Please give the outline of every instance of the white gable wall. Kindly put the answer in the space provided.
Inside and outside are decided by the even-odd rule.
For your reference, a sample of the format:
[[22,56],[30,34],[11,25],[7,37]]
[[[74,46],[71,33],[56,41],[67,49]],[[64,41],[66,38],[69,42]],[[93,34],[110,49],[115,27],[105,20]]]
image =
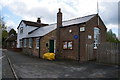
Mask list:
[[[26,26],[23,21],[22,23],[21,21],[21,23],[18,29],[17,42],[17,48],[20,48],[20,41],[19,43],[20,39],[21,39],[26,37],[30,31],[31,31],[37,28],[37,27],[30,26]],[[20,28],[23,27],[23,33],[20,33]]]

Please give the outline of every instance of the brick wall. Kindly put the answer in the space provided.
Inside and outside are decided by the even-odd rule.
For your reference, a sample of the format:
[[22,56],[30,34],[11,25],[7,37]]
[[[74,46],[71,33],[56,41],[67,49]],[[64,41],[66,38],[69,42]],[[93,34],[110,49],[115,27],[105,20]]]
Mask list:
[[[48,34],[47,34],[40,39],[40,55],[42,58],[44,52],[45,53],[49,52],[49,50],[47,46],[46,47],[46,43],[49,43],[49,40],[55,40],[56,38],[55,34],[56,36],[56,30],[54,30],[52,31]],[[27,40],[27,48],[26,46],[25,48],[23,44],[23,51],[25,54],[36,56],[38,57],[39,55],[39,49],[36,48],[36,38],[40,38],[38,37],[34,38],[32,38],[32,42],[33,40],[32,44],[32,48],[29,48],[29,37]],[[24,44],[24,40],[23,38],[23,42]]]
[[[97,14],[96,16],[86,23],[86,40],[85,38],[86,42],[84,42],[88,45],[93,45],[94,41],[93,43],[94,39],[94,27],[98,27],[100,30],[100,43],[106,42],[106,33],[107,29],[105,25],[104,24],[100,18],[99,23],[99,27],[98,24],[98,19]],[[93,49],[93,59],[96,59],[96,49]],[[86,56],[85,58],[86,58],[87,61],[88,52],[87,54],[87,48],[85,52]],[[92,39],[88,39],[88,35],[92,35]]]
[[[74,35],[78,35],[78,29],[77,25],[75,25],[71,26],[62,28],[60,28],[60,46],[59,44],[60,48],[60,53],[63,59],[64,58],[73,59],[77,59],[78,57],[78,39],[74,39]],[[65,50],[63,48],[63,42],[65,41],[72,41],[73,43],[73,49],[71,50],[67,50],[69,49]],[[69,30],[73,30],[72,31],[70,34]]]
[[[43,54],[49,52],[49,49],[46,45],[47,42],[49,44],[49,40],[56,40],[56,30],[54,30],[52,31],[48,34],[47,34],[43,37],[42,37],[40,41],[41,46],[40,50],[41,56],[42,58]],[[50,45],[48,45],[48,46],[49,46]]]
[[[73,25],[61,28],[60,29],[60,38],[59,42],[60,40],[59,44],[60,42],[59,46],[58,44],[55,45],[60,47],[59,51],[61,52],[57,53],[57,56],[58,54],[63,58],[67,59],[71,59],[78,60],[79,56],[80,53],[80,61],[86,61],[88,57],[87,49],[86,45],[90,45],[94,43],[94,27],[97,26],[97,16],[96,16],[89,21],[85,23],[81,24]],[[49,40],[56,40],[57,38],[56,33],[57,35],[56,30],[54,30],[52,31],[51,32],[47,34],[42,37],[41,36],[40,43],[40,56],[42,57],[44,53],[45,53],[49,52],[49,48],[46,45],[47,42],[49,45]],[[36,49],[36,38],[32,38],[33,42],[33,44],[32,48],[29,48],[28,45],[26,46],[28,47],[24,48],[23,47],[23,52],[30,54],[30,55],[39,56],[39,49]],[[100,29],[101,37],[101,42],[105,42],[106,40],[106,30],[107,30],[103,22],[100,19],[100,25],[98,26],[101,30]],[[73,49],[71,50],[64,50],[63,47],[63,42],[65,41],[72,41],[73,43]],[[80,35],[77,33],[79,33],[80,27],[84,27],[83,26],[85,27],[85,31],[81,32],[80,31]],[[78,37],[77,39],[74,39],[75,34],[76,35],[79,37],[80,36],[80,44],[79,44],[78,40],[79,41]],[[91,35],[92,37],[92,39],[88,39],[88,35]],[[27,41],[27,44],[30,44],[29,43],[29,41]],[[69,32],[69,30],[72,30],[72,32]],[[80,48],[77,46],[80,45]],[[78,51],[79,49],[80,51],[80,52]],[[60,56],[56,57],[58,58]],[[95,50],[94,52],[96,52]]]
[[32,38],[32,48],[29,47],[29,38],[27,38],[27,45],[28,46],[24,47],[24,38],[23,41],[23,51],[24,53],[29,55],[38,56],[39,54],[39,49],[36,48],[36,38]]
[[[85,46],[90,45],[94,43],[94,27],[97,26],[97,16],[96,16],[89,21],[84,24],[77,25],[73,25],[66,27],[60,28],[60,46],[59,44],[60,48],[60,53],[62,57],[62,58],[66,58],[73,59],[77,60],[79,56],[77,55],[80,54],[80,61],[87,61],[88,55],[87,51],[87,47]],[[100,28],[101,38],[100,37],[101,41],[101,42],[105,42],[106,40],[106,34],[105,36],[106,32],[106,28],[104,24],[100,18],[100,25],[97,27]],[[64,50],[63,47],[63,41],[73,41],[73,50]],[[80,32],[80,35],[78,35],[79,29],[80,31],[79,27],[85,27],[85,31]],[[74,35],[76,35],[80,36],[80,44],[78,44],[78,39],[74,39]],[[78,45],[80,45],[80,53],[78,53]],[[88,39],[88,35],[91,35],[92,37],[92,39]],[[93,56],[96,57],[96,53],[93,53]],[[72,31],[72,33],[69,32],[70,28]],[[95,49],[94,52],[96,52]]]

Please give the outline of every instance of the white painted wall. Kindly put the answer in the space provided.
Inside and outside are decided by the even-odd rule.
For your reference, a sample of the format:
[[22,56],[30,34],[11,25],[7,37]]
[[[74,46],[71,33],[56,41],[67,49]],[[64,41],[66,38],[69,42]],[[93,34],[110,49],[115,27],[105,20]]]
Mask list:
[[[17,48],[20,48],[20,44],[19,40],[27,36],[29,32],[37,28],[37,27],[30,26],[26,26],[23,21],[22,23],[21,21],[21,23],[18,29],[17,40]],[[23,27],[23,33],[20,33],[20,27]]]

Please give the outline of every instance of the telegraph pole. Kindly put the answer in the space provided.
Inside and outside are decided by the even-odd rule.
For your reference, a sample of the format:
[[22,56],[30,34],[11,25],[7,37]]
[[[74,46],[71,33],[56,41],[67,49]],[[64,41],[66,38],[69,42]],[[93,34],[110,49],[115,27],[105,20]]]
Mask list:
[[97,1],[97,8],[98,20],[98,27],[99,25],[99,5],[98,0]]

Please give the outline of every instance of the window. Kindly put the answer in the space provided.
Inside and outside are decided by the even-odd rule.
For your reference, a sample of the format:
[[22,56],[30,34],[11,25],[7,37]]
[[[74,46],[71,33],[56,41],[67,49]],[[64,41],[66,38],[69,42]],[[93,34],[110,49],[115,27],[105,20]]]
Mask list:
[[24,47],[27,47],[27,39],[24,39]]
[[98,49],[97,48],[100,43],[100,29],[95,27],[94,30],[94,49]]
[[20,39],[20,48],[22,48],[22,39]]
[[68,44],[68,49],[72,49],[72,41],[69,41]]
[[12,44],[14,47],[15,44],[13,40]]
[[20,33],[23,33],[23,27],[20,27]]
[[73,42],[71,41],[64,41],[63,44],[63,49],[66,50],[72,50],[73,48]]
[[32,48],[32,38],[29,38],[29,48]]
[[63,42],[63,49],[67,49],[67,42],[65,42],[67,41]]
[[36,38],[36,48],[39,49],[39,38]]

